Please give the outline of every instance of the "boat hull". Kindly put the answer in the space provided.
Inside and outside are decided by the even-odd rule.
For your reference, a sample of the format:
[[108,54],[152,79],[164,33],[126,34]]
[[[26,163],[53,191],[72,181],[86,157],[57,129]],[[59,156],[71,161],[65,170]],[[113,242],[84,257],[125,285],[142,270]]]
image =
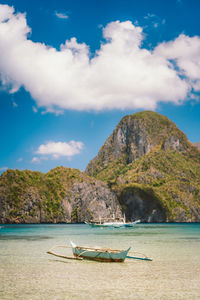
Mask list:
[[140,220],[136,220],[138,221],[126,223],[122,222],[112,222],[96,223],[85,223],[91,226],[92,227],[102,227],[111,228],[115,227],[113,228],[128,227],[132,227],[138,223],[140,223]]
[[101,262],[124,262],[124,261],[126,257],[124,258],[118,259],[120,258],[108,258],[98,257],[84,256],[86,255],[80,256],[76,254],[74,254],[74,257],[78,258],[79,257],[83,258],[87,260],[91,260]]
[[79,257],[80,257],[84,259],[92,260],[102,262],[124,262],[125,259],[130,249],[130,248],[126,250],[119,250],[103,249],[99,249],[83,247],[79,247],[72,243],[72,248],[73,254],[76,258]]

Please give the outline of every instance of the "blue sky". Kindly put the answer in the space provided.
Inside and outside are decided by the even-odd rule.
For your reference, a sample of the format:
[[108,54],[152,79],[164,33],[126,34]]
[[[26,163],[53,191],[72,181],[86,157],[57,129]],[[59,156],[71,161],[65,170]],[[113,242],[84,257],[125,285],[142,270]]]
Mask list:
[[8,168],[37,170],[45,172],[59,165],[84,170],[89,162],[95,155],[123,116],[143,110],[154,110],[169,117],[185,133],[191,142],[200,142],[200,104],[199,100],[200,84],[200,21],[199,16],[200,4],[198,0],[182,0],[160,1],[152,0],[80,1],[46,1],[17,1],[1,1],[0,12],[0,116],[1,128],[0,173]]

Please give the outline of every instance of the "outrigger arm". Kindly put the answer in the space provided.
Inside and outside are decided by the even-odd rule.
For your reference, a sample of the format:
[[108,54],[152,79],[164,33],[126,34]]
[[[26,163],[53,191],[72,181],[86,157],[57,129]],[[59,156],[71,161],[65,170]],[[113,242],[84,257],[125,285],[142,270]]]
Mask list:
[[126,256],[126,258],[130,259],[134,259],[143,260],[152,261],[152,259],[150,258],[146,258],[145,256],[145,258],[133,256]]

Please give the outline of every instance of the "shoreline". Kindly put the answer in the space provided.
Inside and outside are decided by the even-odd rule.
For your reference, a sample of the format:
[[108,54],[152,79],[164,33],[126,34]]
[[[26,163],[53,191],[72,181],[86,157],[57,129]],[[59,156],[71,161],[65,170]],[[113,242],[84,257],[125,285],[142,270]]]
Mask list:
[[[0,226],[15,225],[47,225],[88,225],[83,222],[77,223],[68,223],[64,222],[52,223],[53,222],[49,223],[47,222],[45,223],[0,223]],[[187,224],[187,225],[194,224],[200,224],[200,222],[141,222],[135,226],[141,225],[149,224],[147,225],[155,224],[162,225],[166,224],[174,225],[178,224],[182,225]]]

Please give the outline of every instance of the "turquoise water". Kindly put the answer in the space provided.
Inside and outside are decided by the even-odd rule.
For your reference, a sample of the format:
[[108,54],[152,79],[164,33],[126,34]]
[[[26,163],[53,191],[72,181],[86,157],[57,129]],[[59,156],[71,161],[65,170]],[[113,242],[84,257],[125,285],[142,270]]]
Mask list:
[[[0,225],[0,300],[11,299],[46,299],[50,300],[86,299],[171,299],[200,299],[200,224],[138,224],[133,228],[92,228],[87,225]],[[101,263],[90,261],[67,260],[46,254],[49,249],[55,245],[70,245],[70,239],[79,245],[103,246],[118,249],[125,249],[131,246],[131,251],[141,252],[153,258],[153,262],[132,260],[127,260],[123,263]],[[61,249],[60,253],[71,256],[71,248]]]

